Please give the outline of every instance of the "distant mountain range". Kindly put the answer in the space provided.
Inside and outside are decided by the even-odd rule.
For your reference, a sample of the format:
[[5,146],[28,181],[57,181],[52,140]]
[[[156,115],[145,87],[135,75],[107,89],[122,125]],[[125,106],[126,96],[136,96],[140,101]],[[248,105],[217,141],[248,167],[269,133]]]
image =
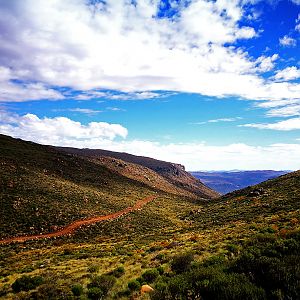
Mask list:
[[192,175],[200,180],[206,185],[218,192],[224,194],[237,190],[241,189],[248,186],[257,184],[270,179],[289,173],[290,171],[259,170],[249,171],[243,171],[234,170],[230,171],[202,171],[190,172]]

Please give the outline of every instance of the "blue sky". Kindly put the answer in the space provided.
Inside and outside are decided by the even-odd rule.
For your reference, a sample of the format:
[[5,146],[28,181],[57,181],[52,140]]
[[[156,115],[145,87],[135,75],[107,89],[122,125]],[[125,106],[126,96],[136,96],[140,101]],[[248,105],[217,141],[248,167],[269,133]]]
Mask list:
[[184,164],[190,170],[259,169],[300,169],[300,0],[275,1],[226,0],[160,1],[156,0],[126,1],[68,1],[16,0],[10,1],[0,0],[0,133],[45,144],[106,149],[153,157]]

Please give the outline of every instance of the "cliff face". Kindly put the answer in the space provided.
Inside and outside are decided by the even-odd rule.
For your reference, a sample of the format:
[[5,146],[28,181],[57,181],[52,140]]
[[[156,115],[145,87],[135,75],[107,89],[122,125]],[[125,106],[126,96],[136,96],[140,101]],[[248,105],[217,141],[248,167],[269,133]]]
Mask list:
[[122,160],[122,161],[142,166],[152,170],[161,176],[165,179],[170,183],[174,185],[178,188],[183,189],[187,192],[202,198],[209,199],[215,198],[220,196],[220,194],[205,185],[199,180],[194,177],[189,173],[185,171],[185,167],[183,165],[154,159],[149,157],[137,156],[126,153],[114,152],[105,150],[95,149],[84,149],[68,148],[60,147],[59,149],[72,154],[89,157],[92,158],[109,157]]

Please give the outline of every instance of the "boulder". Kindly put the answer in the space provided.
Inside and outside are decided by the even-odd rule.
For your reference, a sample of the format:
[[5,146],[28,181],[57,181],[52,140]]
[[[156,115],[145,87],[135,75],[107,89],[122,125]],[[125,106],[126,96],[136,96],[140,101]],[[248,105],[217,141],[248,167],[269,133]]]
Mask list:
[[141,293],[149,293],[155,290],[150,286],[148,285],[143,285],[141,288]]

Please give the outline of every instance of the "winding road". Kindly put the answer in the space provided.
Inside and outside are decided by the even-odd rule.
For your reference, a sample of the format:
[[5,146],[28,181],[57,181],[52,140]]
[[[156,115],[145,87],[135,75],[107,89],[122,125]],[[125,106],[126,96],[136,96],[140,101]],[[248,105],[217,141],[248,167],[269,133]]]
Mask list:
[[137,201],[135,205],[131,207],[128,207],[120,211],[107,215],[94,217],[86,219],[80,220],[75,221],[64,227],[56,231],[49,233],[35,235],[12,237],[0,240],[0,244],[9,244],[15,242],[21,243],[26,241],[33,240],[58,237],[63,236],[70,235],[79,228],[88,225],[103,221],[114,220],[133,211],[139,210],[146,204],[156,198],[155,196],[150,196],[138,201]]

